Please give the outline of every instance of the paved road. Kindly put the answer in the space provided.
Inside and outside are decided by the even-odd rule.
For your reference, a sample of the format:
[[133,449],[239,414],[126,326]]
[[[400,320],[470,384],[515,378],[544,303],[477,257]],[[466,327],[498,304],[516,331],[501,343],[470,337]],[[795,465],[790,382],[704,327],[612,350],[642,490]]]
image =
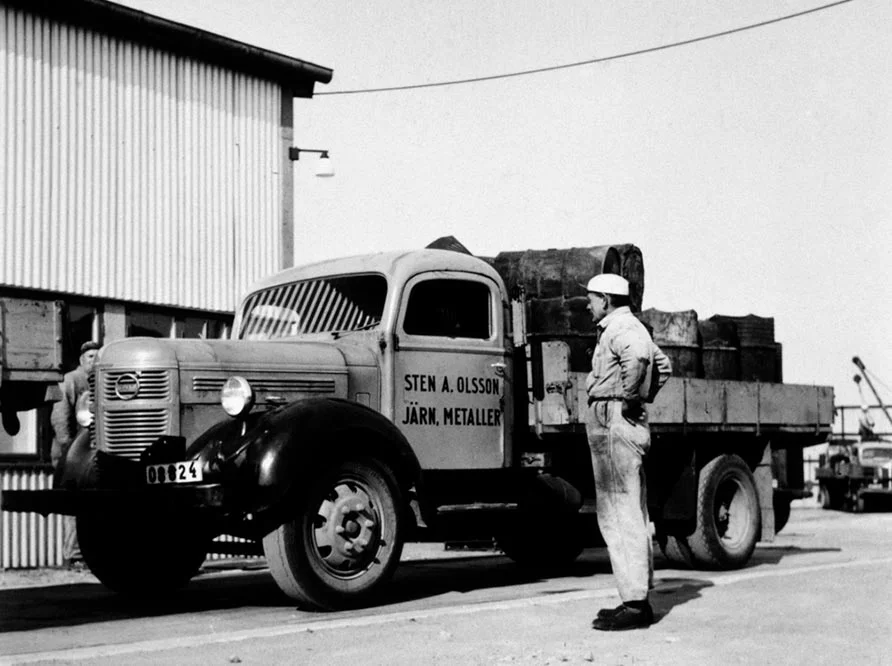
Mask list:
[[618,603],[604,550],[590,550],[562,577],[533,578],[499,555],[461,556],[430,547],[412,547],[380,606],[350,613],[311,614],[299,611],[280,594],[265,569],[204,574],[173,598],[147,606],[127,605],[109,594],[87,574],[76,583],[0,589],[0,663],[257,664],[587,664],[891,664],[892,654],[892,513],[855,515],[823,511],[811,504],[795,508],[789,525],[773,544],[760,544],[749,568],[733,572],[700,572],[672,569],[658,557],[654,602],[659,621],[648,630],[608,635],[588,629],[597,608]]

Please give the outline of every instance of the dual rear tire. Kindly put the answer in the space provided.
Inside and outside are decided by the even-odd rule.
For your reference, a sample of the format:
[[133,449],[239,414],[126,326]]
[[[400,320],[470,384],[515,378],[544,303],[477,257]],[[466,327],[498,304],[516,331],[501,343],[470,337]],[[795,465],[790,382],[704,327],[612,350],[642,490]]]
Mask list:
[[726,454],[713,459],[700,471],[697,506],[697,522],[695,532],[687,537],[669,536],[660,544],[664,555],[675,564],[691,568],[714,569],[734,569],[742,567],[749,561],[761,535],[761,513],[755,481],[747,464],[738,455]]

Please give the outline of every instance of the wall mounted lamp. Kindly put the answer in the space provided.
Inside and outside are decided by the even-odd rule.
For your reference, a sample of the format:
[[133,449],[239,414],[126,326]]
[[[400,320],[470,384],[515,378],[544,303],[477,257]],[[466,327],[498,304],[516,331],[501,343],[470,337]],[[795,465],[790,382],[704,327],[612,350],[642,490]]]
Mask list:
[[329,157],[328,150],[312,149],[303,149],[293,146],[289,148],[288,156],[291,161],[298,161],[301,153],[315,153],[320,155],[320,156],[315,168],[315,175],[318,177],[331,177],[335,174]]

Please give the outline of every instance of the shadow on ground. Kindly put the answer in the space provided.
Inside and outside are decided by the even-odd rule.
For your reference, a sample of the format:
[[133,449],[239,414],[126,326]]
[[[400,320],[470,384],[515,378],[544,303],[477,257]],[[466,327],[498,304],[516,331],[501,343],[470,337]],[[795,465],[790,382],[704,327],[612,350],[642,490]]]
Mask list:
[[750,568],[765,564],[777,565],[786,557],[805,554],[834,553],[842,552],[842,549],[837,547],[829,548],[804,548],[796,546],[781,546],[770,544],[765,544],[758,546],[746,568]]
[[[223,564],[211,564],[184,589],[160,599],[131,601],[116,596],[99,583],[91,582],[0,590],[0,633],[85,625],[120,620],[157,617],[235,609],[294,609],[294,602],[279,591],[267,569],[256,561],[227,572]],[[556,571],[534,571],[516,565],[504,556],[493,553],[470,554],[466,557],[404,561],[374,607],[352,612],[374,613],[383,609],[400,610],[400,605],[428,599],[437,606],[455,604],[455,596],[482,590],[496,591],[486,595],[486,601],[589,590],[596,584],[590,578],[599,576],[598,586],[612,587],[609,561],[605,549],[591,549],[571,565]],[[701,589],[713,585],[708,579],[679,577],[662,579],[654,595],[654,604],[658,617],[665,616],[675,606],[697,598]],[[760,548],[756,552],[749,567],[779,563],[785,556],[827,551],[835,549],[807,549],[795,547]],[[560,588],[524,590],[523,586],[534,584],[545,580],[560,582]],[[655,566],[658,571],[674,569],[668,561],[657,554]],[[306,617],[331,618],[339,615],[306,613]]]
[[[209,567],[181,590],[159,599],[130,601],[114,594],[90,577],[91,582],[0,590],[0,633],[82,625],[121,620],[247,608],[294,609],[295,603],[280,592],[267,569],[225,571],[220,565]],[[506,598],[517,596],[516,586],[537,582],[549,577],[518,567],[505,557],[497,554],[482,557],[470,554],[466,557],[404,561],[376,604],[377,609],[440,596],[452,592],[462,594],[477,590],[504,588]],[[598,573],[610,573],[606,557],[586,558],[562,571],[560,575],[586,577]],[[306,613],[308,617],[336,618],[337,614]],[[374,607],[362,612],[375,612]]]
[[708,580],[684,578],[663,578],[657,588],[651,595],[651,604],[654,611],[655,623],[659,622],[671,612],[676,606],[680,606],[701,596],[701,592],[704,588],[713,587],[714,583]]

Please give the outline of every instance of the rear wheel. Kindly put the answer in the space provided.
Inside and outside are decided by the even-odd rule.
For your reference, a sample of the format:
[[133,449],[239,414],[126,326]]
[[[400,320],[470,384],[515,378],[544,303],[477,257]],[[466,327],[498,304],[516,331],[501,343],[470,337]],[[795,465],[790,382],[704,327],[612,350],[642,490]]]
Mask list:
[[306,609],[330,610],[361,605],[373,597],[392,575],[400,559],[403,543],[403,517],[402,494],[392,471],[381,463],[367,458],[339,463],[325,473],[297,502],[293,513],[294,517],[263,538],[263,547],[273,577],[283,591]]
[[496,538],[497,545],[510,559],[523,566],[535,568],[549,568],[570,564],[579,556],[584,547],[584,540],[581,531],[581,521],[564,514],[547,515],[539,512],[530,512],[518,516],[517,523],[507,527]]
[[168,593],[183,586],[197,573],[205,559],[210,537],[203,534],[189,518],[179,515],[132,511],[113,510],[101,513],[82,514],[77,516],[77,533],[79,545],[85,562],[92,573],[106,586],[114,591],[127,596],[157,596]]
[[742,567],[749,561],[761,533],[761,515],[755,483],[750,469],[740,457],[735,455],[722,455],[709,462],[700,472],[696,530],[692,535],[685,537],[669,536],[663,546],[664,555],[677,564],[708,569],[732,569]]
[[549,474],[539,474],[531,479],[520,502],[520,507],[517,513],[501,524],[496,534],[496,543],[507,556],[522,566],[541,568],[557,567],[572,563],[582,551],[586,541],[585,536],[597,531],[578,513],[582,503],[582,496],[578,489],[563,478]]

